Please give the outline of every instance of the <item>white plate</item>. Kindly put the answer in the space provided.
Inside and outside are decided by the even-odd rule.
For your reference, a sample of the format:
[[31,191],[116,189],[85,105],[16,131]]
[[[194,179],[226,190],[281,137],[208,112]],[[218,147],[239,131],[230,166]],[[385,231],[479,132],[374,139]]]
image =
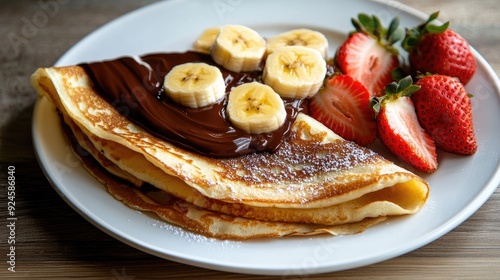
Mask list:
[[[499,80],[485,60],[475,52],[478,64],[477,73],[467,88],[474,96],[474,123],[480,148],[474,156],[463,157],[440,153],[440,168],[433,175],[422,175],[430,182],[431,190],[429,201],[418,214],[389,221],[357,235],[337,237],[326,236],[238,242],[216,240],[189,233],[160,221],[153,216],[129,209],[108,195],[103,186],[87,173],[73,156],[61,133],[56,114],[44,98],[36,104],[33,122],[34,145],[41,165],[56,190],[75,210],[99,228],[116,238],[138,249],[160,257],[192,265],[225,271],[257,274],[296,275],[327,272],[354,268],[371,264],[395,257],[423,246],[447,233],[473,214],[492,194],[500,182],[499,160],[500,154],[498,121],[500,117]],[[233,1],[228,0],[208,1],[194,0],[190,1],[166,1],[147,6],[117,19],[95,31],[73,47],[58,61],[57,65],[70,65],[85,61],[107,59],[123,55],[134,55],[160,51],[183,51],[189,49],[193,41],[205,28],[226,23],[236,23],[250,26],[265,36],[299,27],[309,27],[323,32],[330,41],[330,56],[352,28],[350,19],[361,12],[378,15],[385,24],[396,15],[401,18],[401,27],[414,26],[428,17],[399,3],[387,2],[314,0],[302,1]]]

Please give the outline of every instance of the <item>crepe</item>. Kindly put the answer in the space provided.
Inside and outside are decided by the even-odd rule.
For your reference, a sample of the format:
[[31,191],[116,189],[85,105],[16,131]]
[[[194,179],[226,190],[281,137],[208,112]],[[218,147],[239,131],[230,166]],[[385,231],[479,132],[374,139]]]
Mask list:
[[[323,208],[308,208],[304,209],[294,208],[290,209],[271,207],[258,207],[237,203],[230,203],[205,197],[201,193],[190,187],[178,178],[167,174],[157,167],[148,162],[143,155],[129,150],[118,144],[98,138],[92,135],[86,135],[72,120],[65,120],[82,146],[92,142],[94,146],[88,147],[96,151],[100,151],[106,155],[106,162],[100,164],[107,167],[115,163],[122,167],[125,172],[129,172],[162,190],[183,200],[205,209],[235,216],[271,221],[277,221],[331,225],[343,224],[347,221],[352,222],[358,222],[367,218],[380,216],[380,209],[383,209],[385,214],[398,215],[412,213],[418,209],[419,205],[413,204],[412,200],[406,200],[406,204],[403,198],[419,197],[424,194],[414,192],[417,188],[412,188],[410,184],[387,188],[368,194],[353,200]],[[402,197],[395,196],[391,197],[390,192]],[[387,200],[379,200],[383,196]]]
[[[110,167],[114,169],[119,167],[101,157],[98,161],[94,152],[99,152],[93,147],[88,145],[88,140],[71,120],[65,118],[66,123],[63,130],[69,141],[73,150],[82,163],[84,168],[106,187],[108,191],[113,197],[134,209],[155,213],[162,219],[174,225],[178,225],[187,230],[210,237],[222,239],[235,239],[240,240],[262,238],[308,235],[327,233],[333,235],[343,235],[360,233],[369,227],[384,221],[387,217],[366,218],[358,222],[330,226],[302,223],[276,222],[245,218],[224,214],[220,212],[207,210],[180,199],[156,188],[145,185],[141,188],[137,188],[129,182],[107,171]],[[81,152],[87,148],[95,151],[87,153]],[[86,148],[81,147],[82,143]],[[118,175],[123,175],[120,171]]]
[[[47,97],[64,116],[76,135],[84,135],[101,155],[125,172],[121,177],[131,176],[140,181],[145,182],[198,211],[206,211],[219,218],[211,223],[238,227],[237,222],[229,222],[221,216],[227,215],[235,219],[242,219],[258,223],[284,224],[304,225],[308,230],[269,231],[265,234],[221,234],[212,228],[207,235],[225,238],[251,238],[259,236],[284,236],[297,232],[307,233],[336,232],[331,227],[351,225],[354,230],[345,230],[344,232],[359,232],[359,223],[365,223],[373,218],[416,213],[427,200],[429,189],[427,183],[420,177],[386,160],[374,152],[339,137],[320,123],[305,114],[299,114],[292,127],[290,138],[274,153],[259,153],[224,159],[212,158],[188,151],[154,136],[122,115],[96,93],[86,72],[79,66],[40,68],[32,76],[32,86],[43,96]],[[137,191],[127,189],[128,195],[116,195],[113,180],[104,180],[111,193],[128,204],[141,205],[151,211],[148,202]],[[130,203],[122,197],[135,197],[136,202],[143,199],[144,203]],[[188,221],[175,223],[190,229]],[[199,214],[197,221],[203,220]]]

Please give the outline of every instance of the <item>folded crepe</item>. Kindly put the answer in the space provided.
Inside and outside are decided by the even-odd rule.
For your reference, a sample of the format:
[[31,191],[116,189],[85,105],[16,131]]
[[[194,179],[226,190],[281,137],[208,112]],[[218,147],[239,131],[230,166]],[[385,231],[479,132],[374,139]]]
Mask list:
[[199,207],[195,205],[149,185],[145,184],[140,188],[136,188],[127,180],[129,175],[119,172],[115,175],[108,171],[110,166],[119,168],[106,158],[95,154],[101,153],[94,146],[88,145],[89,140],[78,127],[70,119],[65,119],[63,130],[73,150],[82,163],[84,168],[104,185],[112,196],[126,205],[134,209],[155,213],[162,219],[172,224],[180,226],[188,230],[210,237],[225,239],[239,239],[264,238],[303,235],[311,235],[325,233],[334,235],[359,233],[371,226],[384,221],[386,217],[367,218],[362,221],[325,227],[326,226],[318,224],[281,222],[277,222],[246,218],[225,214],[207,209],[211,207]]
[[[388,161],[372,151],[341,138],[320,123],[300,112],[293,123],[289,138],[274,152],[255,153],[229,158],[213,158],[189,151],[156,136],[130,120],[99,95],[87,72],[80,66],[60,67],[40,68],[32,75],[31,82],[39,94],[49,99],[61,114],[65,123],[70,127],[68,131],[96,160],[82,160],[89,171],[106,185],[112,195],[131,207],[154,212],[164,219],[183,228],[213,237],[240,239],[322,233],[341,234],[357,233],[391,216],[413,214],[423,206],[428,196],[428,184],[420,177]],[[144,184],[155,188],[139,187]]]

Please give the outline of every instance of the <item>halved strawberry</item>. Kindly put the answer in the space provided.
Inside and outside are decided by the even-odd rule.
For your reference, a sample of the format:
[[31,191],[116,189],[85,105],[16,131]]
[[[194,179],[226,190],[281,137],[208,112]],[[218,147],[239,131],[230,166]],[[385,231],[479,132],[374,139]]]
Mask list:
[[326,84],[309,102],[309,110],[312,117],[321,122],[337,134],[345,139],[353,141],[360,145],[366,145],[372,143],[376,137],[376,128],[374,120],[374,113],[370,106],[370,93],[366,87],[358,81],[351,77],[346,75],[338,75],[329,79]]
[[429,134],[420,126],[415,110],[414,105],[410,97],[419,87],[412,84],[411,76],[409,76],[401,80],[399,84],[393,83],[389,84],[386,89],[386,95],[380,98],[376,104],[375,108],[378,113],[376,119],[378,136],[387,148],[397,156],[414,167],[422,171],[431,173],[437,169],[437,156],[435,143]]
[[335,56],[335,62],[343,73],[352,77],[358,80],[367,87],[372,96],[380,96],[387,84],[393,81],[392,76],[392,71],[399,67],[398,50],[392,45],[403,37],[402,29],[398,29],[399,22],[397,18],[392,21],[388,29],[385,29],[377,17],[360,14],[358,20],[352,19],[353,24],[356,28],[356,31],[351,33],[349,37],[339,48]]

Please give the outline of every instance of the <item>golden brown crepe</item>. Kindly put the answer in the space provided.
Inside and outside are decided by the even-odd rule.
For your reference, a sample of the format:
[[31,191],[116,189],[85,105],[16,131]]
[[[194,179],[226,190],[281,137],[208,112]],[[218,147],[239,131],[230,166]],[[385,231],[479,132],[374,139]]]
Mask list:
[[[146,186],[138,188],[110,173],[93,157],[84,155],[80,152],[82,148],[77,142],[83,139],[74,135],[72,131],[76,126],[66,127],[64,131],[72,145],[73,149],[85,168],[106,187],[108,191],[113,197],[134,209],[155,213],[162,219],[172,224],[180,226],[193,232],[220,239],[236,239],[240,240],[269,237],[280,237],[302,235],[310,235],[326,233],[333,235],[342,235],[359,233],[371,226],[386,220],[386,217],[367,218],[359,222],[329,226],[314,224],[276,222],[245,218],[226,214],[201,208],[153,187]],[[107,162],[106,166],[111,166],[112,162]]]
[[[373,152],[341,138],[318,122],[304,114],[299,114],[293,125],[291,136],[275,153],[260,153],[225,159],[210,158],[182,149],[155,137],[120,114],[96,93],[83,69],[77,66],[40,68],[32,75],[32,86],[43,96],[47,97],[64,116],[66,121],[83,146],[92,143],[90,150],[94,149],[123,171],[121,178],[130,176],[141,182],[145,182],[161,190],[172,201],[190,207],[182,219],[171,211],[156,211],[158,202],[146,199],[143,193],[110,179],[103,179],[111,194],[131,206],[155,212],[171,222],[197,232],[190,223],[205,221],[207,216],[214,217],[209,226],[205,225],[204,234],[224,238],[249,238],[263,236],[284,236],[299,232],[303,234],[327,232],[353,233],[373,223],[372,218],[416,213],[428,198],[428,185],[423,179],[408,171],[395,165]],[[246,225],[252,223],[255,229],[245,233],[236,228],[243,226],[239,221]],[[270,229],[283,224],[294,225],[292,229]],[[101,166],[109,170],[110,164],[101,162]],[[234,227],[232,234],[227,234],[227,227]],[[338,226],[343,226],[342,230],[333,230]],[[170,204],[158,204],[168,208]]]

